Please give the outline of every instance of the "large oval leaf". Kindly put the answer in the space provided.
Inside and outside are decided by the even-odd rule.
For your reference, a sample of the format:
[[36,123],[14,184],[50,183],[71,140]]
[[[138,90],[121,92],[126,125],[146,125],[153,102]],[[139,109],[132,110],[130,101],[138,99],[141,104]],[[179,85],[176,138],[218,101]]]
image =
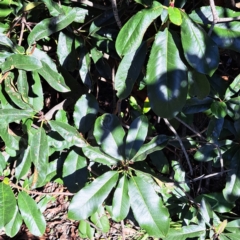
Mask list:
[[36,203],[28,194],[24,192],[20,192],[18,195],[18,204],[21,214],[22,217],[29,230],[37,236],[42,236],[45,231],[46,226],[46,222]]
[[154,1],[152,6],[151,7],[138,12],[137,14],[130,18],[130,19],[122,28],[117,38],[116,43],[116,48],[117,52],[120,56],[125,55],[137,50],[141,43],[143,38],[143,36],[147,29],[154,19],[155,19],[160,15],[161,15],[163,9],[161,4],[155,1]]
[[57,132],[66,140],[73,145],[80,147],[85,147],[88,145],[86,141],[85,140],[76,129],[68,124],[62,122],[56,121],[50,121],[48,122],[52,129]]
[[162,200],[156,193],[151,185],[143,180],[139,177],[132,177],[129,182],[129,190],[130,202],[135,218],[138,222],[140,226],[145,230],[152,236],[163,238],[167,235],[170,225],[170,221],[169,214],[167,208],[163,204]]
[[216,45],[202,28],[191,20],[188,15],[182,12],[183,20],[181,27],[181,39],[185,57],[190,65],[197,71],[204,74],[209,74],[207,75],[212,76],[218,66],[219,62],[219,53],[217,45]]
[[33,110],[26,110],[10,109],[0,109],[0,119],[4,120],[7,124],[8,123],[14,122],[20,120],[24,118],[30,118],[34,115]]
[[240,157],[240,150],[238,150],[234,155],[232,159],[231,158],[230,169],[231,169],[228,173],[226,185],[223,191],[224,198],[229,202],[233,202],[240,197],[240,181],[239,177],[240,173],[240,165],[239,161]]
[[76,194],[73,198],[69,206],[68,216],[70,219],[79,220],[87,219],[89,216],[96,212],[108,195],[117,182],[118,176],[118,172],[114,171],[109,171],[102,175],[96,179],[90,184],[85,187]]
[[123,99],[129,96],[132,90],[133,86],[139,75],[142,69],[142,66],[144,62],[146,54],[147,46],[146,42],[140,46],[137,50],[125,55],[121,61],[121,62],[117,70],[114,83],[118,98]]
[[112,218],[116,221],[118,222],[126,218],[130,208],[130,202],[128,192],[128,180],[126,176],[125,175],[121,177],[121,178],[114,193],[113,199],[112,212]]
[[98,144],[100,145],[104,152],[105,152],[109,155],[117,159],[122,160],[124,157],[124,141],[123,141],[125,133],[123,129],[117,116],[110,114],[103,114],[102,116],[97,119],[95,123],[93,135],[94,135]]
[[2,229],[5,225],[9,223],[14,216],[15,212],[16,202],[15,197],[10,186],[2,182],[0,182],[0,229]]
[[148,118],[144,115],[137,117],[133,122],[132,122],[128,131],[127,138],[126,137],[125,155],[126,159],[132,159],[141,147],[143,144],[147,135],[148,129]]
[[165,32],[160,32],[156,35],[154,43],[151,50],[150,56],[147,67],[147,71],[146,82],[148,90],[148,94],[151,106],[154,112],[161,117],[166,118],[171,118],[175,116],[182,108],[186,100],[187,94],[187,74],[186,67],[182,61],[179,51],[181,48],[178,44],[176,45],[178,37],[174,34],[165,29]]
[[49,19],[45,19],[36,25],[30,33],[27,40],[29,45],[32,45],[34,42],[39,40],[61,30],[66,27],[73,22],[76,16],[76,11],[77,10],[73,9],[67,15],[63,15],[63,14],[56,17],[53,17]]
[[90,130],[90,129],[94,123],[99,108],[98,103],[96,99],[93,95],[89,94],[84,94],[86,95],[82,95],[81,97],[76,103],[74,107],[74,111],[73,116],[75,125],[82,134],[83,132],[83,134]]

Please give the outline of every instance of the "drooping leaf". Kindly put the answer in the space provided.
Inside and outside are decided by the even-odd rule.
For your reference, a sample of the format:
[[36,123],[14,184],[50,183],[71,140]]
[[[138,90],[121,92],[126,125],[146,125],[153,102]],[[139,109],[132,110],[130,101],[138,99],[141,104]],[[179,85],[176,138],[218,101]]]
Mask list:
[[117,96],[121,99],[123,99],[129,96],[133,88],[134,84],[138,77],[141,71],[146,55],[146,50],[147,45],[145,41],[137,50],[132,52],[125,55],[121,61],[116,74],[114,84],[117,91]]
[[165,28],[164,32],[160,32],[155,36],[155,40],[153,45],[151,51],[147,67],[146,83],[148,91],[148,95],[150,102],[151,107],[154,112],[161,117],[166,118],[171,118],[175,116],[182,108],[186,100],[187,94],[187,88],[188,84],[187,79],[187,74],[186,67],[182,61],[180,56],[179,49],[176,44],[178,38],[175,34],[170,32]]
[[6,60],[1,66],[3,73],[10,70],[14,68],[20,69],[28,71],[33,71],[41,68],[42,66],[41,61],[40,61],[36,58],[32,56],[30,56],[19,54],[14,54],[12,55],[6,59]]
[[147,135],[148,129],[148,120],[146,116],[145,115],[141,115],[132,122],[128,131],[128,133],[126,139],[125,153],[126,159],[131,159],[135,156],[138,151],[142,146],[144,142]]
[[64,162],[62,174],[63,179],[64,183],[67,187],[70,192],[76,192],[80,190],[85,184],[86,183],[88,174],[87,173],[87,165],[86,158],[80,155],[80,153],[78,149],[74,149],[69,152],[69,153]]
[[45,231],[46,226],[46,222],[36,203],[28,194],[24,192],[20,192],[18,195],[18,204],[21,214],[22,217],[26,225],[30,231],[30,232],[34,233],[35,236],[42,236]]
[[47,19],[45,19],[38,23],[33,29],[28,36],[28,39],[27,39],[29,46],[33,44],[34,42],[49,36],[54,33],[59,31],[65,28],[74,21],[74,20],[76,16],[76,11],[77,10],[73,9],[67,15],[63,14],[58,15],[58,16]]
[[119,34],[118,35],[116,42],[116,48],[117,52],[120,56],[125,55],[137,50],[140,45],[142,41],[142,39],[146,31],[149,26],[153,21],[155,19],[162,13],[162,5],[156,1],[154,1],[152,6],[143,10],[138,12],[137,14],[132,17],[128,21],[122,28]]
[[7,224],[11,221],[15,214],[16,202],[15,197],[10,186],[2,182],[0,182],[0,227],[1,229]]
[[154,152],[162,149],[166,146],[169,139],[167,136],[163,135],[159,135],[155,137],[154,137],[151,141],[143,145],[132,159],[131,159],[133,162],[142,161],[146,159],[147,155]]
[[237,151],[233,156],[230,163],[230,170],[227,174],[227,180],[225,188],[223,190],[223,194],[225,199],[229,202],[233,202],[238,198],[240,197],[240,180],[238,176],[239,176],[240,172],[240,166],[239,162],[240,154],[240,150],[237,150]]
[[116,189],[114,193],[113,199],[112,210],[112,216],[113,220],[118,222],[126,218],[127,215],[130,209],[130,202],[128,192],[128,180],[126,176],[127,175],[125,175],[120,178],[120,179]]
[[52,129],[57,132],[66,140],[73,145],[77,146],[78,147],[84,147],[88,145],[86,141],[85,140],[76,129],[68,124],[61,122],[52,120],[48,122]]
[[44,129],[43,128],[39,128],[35,133],[32,138],[30,144],[30,154],[31,160],[32,160],[35,167],[35,170],[33,179],[32,187],[39,187],[44,185],[48,170],[48,166],[49,162],[48,161],[48,140]]
[[191,20],[186,13],[182,12],[183,21],[181,27],[181,39],[185,57],[190,65],[198,72],[212,76],[218,66],[219,62],[219,53],[217,45],[216,45],[202,28]]
[[3,119],[6,123],[10,123],[13,122],[18,121],[25,118],[31,118],[34,114],[33,110],[27,110],[11,109],[0,109],[0,119]]
[[110,171],[105,173],[96,179],[91,183],[79,191],[73,198],[69,206],[68,217],[71,219],[78,220],[82,220],[87,218],[95,212],[96,212],[108,195],[116,183],[118,178],[118,172],[114,171]]
[[98,144],[101,145],[102,150],[108,154],[109,155],[117,159],[122,160],[124,156],[124,142],[123,140],[125,133],[123,129],[117,116],[110,114],[103,114],[100,118],[99,116],[95,122],[93,134]]
[[74,111],[73,116],[75,125],[81,133],[85,133],[88,132],[94,123],[99,108],[98,103],[96,99],[93,95],[89,94],[84,94],[86,95],[82,95],[81,98],[79,98],[74,107]]
[[51,87],[60,92],[66,92],[70,91],[69,87],[66,85],[64,79],[61,74],[56,71],[53,70],[49,65],[42,61],[41,60],[42,64],[42,68],[38,69],[37,70],[37,71],[48,83]]
[[14,214],[11,220],[8,224],[5,225],[5,229],[6,233],[9,237],[13,237],[17,234],[20,229],[20,228],[22,225],[22,218],[18,210],[18,208],[15,204],[15,209]]
[[101,163],[105,165],[112,165],[117,166],[119,160],[116,159],[110,156],[105,153],[98,147],[86,146],[88,147],[83,147],[82,150],[85,156],[89,158],[91,161]]
[[152,236],[164,238],[168,233],[170,225],[170,221],[169,214],[167,208],[163,204],[161,198],[157,195],[152,186],[143,180],[139,177],[132,177],[129,181],[129,192],[128,192],[130,199],[130,204],[134,214],[135,218],[138,222],[141,227],[145,230]]

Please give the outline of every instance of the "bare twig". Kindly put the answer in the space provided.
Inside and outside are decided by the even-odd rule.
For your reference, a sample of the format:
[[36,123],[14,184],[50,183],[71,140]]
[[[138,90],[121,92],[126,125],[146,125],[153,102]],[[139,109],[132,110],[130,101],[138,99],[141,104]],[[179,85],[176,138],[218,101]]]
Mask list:
[[183,144],[181,139],[174,128],[172,126],[166,118],[164,118],[164,120],[166,124],[169,128],[174,134],[179,142],[183,152],[187,161],[189,168],[191,176],[192,174],[193,176],[193,170],[190,162],[189,157]]
[[124,222],[125,221],[121,220],[122,234],[122,240],[125,240],[125,235],[124,228],[125,230]]

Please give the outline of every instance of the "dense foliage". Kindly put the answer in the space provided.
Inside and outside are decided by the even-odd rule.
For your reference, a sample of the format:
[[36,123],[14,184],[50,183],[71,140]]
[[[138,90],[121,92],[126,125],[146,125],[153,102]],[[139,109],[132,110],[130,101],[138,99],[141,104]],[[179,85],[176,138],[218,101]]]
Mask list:
[[240,24],[237,18],[240,13],[222,6],[216,8],[218,18],[229,18],[212,26],[213,15],[210,6],[195,5],[194,1],[181,0],[171,1],[151,0],[119,1],[117,10],[113,0],[85,1],[66,0],[60,1],[45,0],[32,2],[3,0],[0,4],[0,146],[0,229],[4,228],[7,236],[15,237],[23,222],[35,236],[41,236],[45,233],[46,223],[42,213],[48,201],[44,197],[37,204],[34,197],[49,181],[56,181],[63,184],[73,196],[69,198],[68,219],[79,221],[79,235],[83,238],[93,238],[95,229],[90,225],[91,221],[103,233],[109,232],[110,220],[119,222],[133,216],[141,228],[150,236],[168,240],[173,239],[239,239],[240,224],[238,200],[240,196],[240,118],[239,97],[240,81],[239,68],[230,67],[240,53]]

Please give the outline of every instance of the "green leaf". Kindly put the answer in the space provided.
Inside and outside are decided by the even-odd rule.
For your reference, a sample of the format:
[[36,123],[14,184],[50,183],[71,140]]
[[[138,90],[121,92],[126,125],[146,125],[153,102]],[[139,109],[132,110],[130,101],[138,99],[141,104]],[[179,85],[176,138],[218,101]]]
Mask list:
[[42,64],[42,68],[37,70],[37,71],[48,83],[51,87],[60,92],[67,92],[70,90],[68,86],[65,83],[64,79],[61,74],[56,71],[55,71],[46,63],[42,61],[41,60]]
[[116,189],[113,196],[112,209],[112,216],[113,220],[118,222],[126,218],[128,213],[129,213],[130,207],[130,202],[128,194],[128,180],[125,174],[120,179]]
[[0,109],[0,119],[4,120],[6,123],[10,123],[13,122],[18,121],[25,118],[32,118],[34,114],[33,110],[26,110],[10,109]]
[[130,95],[133,88],[134,84],[138,77],[140,73],[146,56],[147,46],[146,42],[144,42],[137,50],[126,54],[121,61],[116,74],[114,83],[118,98],[122,99],[126,98]]
[[164,174],[169,174],[169,164],[168,160],[164,154],[163,151],[159,150],[160,151],[156,151],[150,154],[150,158],[152,163],[156,168],[158,171]]
[[33,71],[32,74],[32,78],[28,79],[29,85],[29,97],[28,95],[29,102],[33,107],[33,109],[37,112],[43,109],[44,97],[41,81],[41,80],[38,73],[35,71]]
[[99,109],[98,103],[95,97],[91,94],[84,94],[79,98],[74,107],[74,110],[73,117],[75,125],[82,134],[83,132],[83,134],[89,131],[94,123],[95,119]]
[[20,54],[13,54],[5,60],[1,67],[3,72],[3,73],[10,70],[14,68],[21,69],[27,71],[33,71],[42,68],[42,64],[41,61],[34,57]]
[[93,239],[95,230],[94,228],[91,228],[90,224],[87,222],[83,220],[84,221],[80,221],[78,228],[79,234],[81,238],[84,238]]
[[33,189],[44,185],[45,184],[45,180],[48,172],[48,164],[49,166],[48,157],[48,140],[44,129],[42,128],[38,128],[35,133],[31,139],[30,146],[30,155],[31,159],[33,162],[35,167],[34,178],[32,185]]
[[200,208],[200,212],[202,216],[204,221],[207,225],[211,226],[211,222],[210,221],[212,220],[213,216],[213,212],[210,205],[207,200],[203,197],[201,200]]
[[211,111],[213,115],[217,118],[224,118],[227,114],[227,106],[225,102],[214,101],[211,105]]
[[78,147],[85,147],[88,145],[86,141],[85,140],[76,129],[68,124],[61,122],[52,120],[48,122],[52,129],[53,130],[57,132],[66,140],[73,145],[77,146]]
[[156,193],[151,185],[144,181],[139,177],[132,177],[129,181],[129,190],[128,195],[129,193],[131,207],[133,211],[135,219],[137,220],[141,228],[147,231],[149,235],[162,238],[166,236],[169,230],[170,222],[169,214],[167,208],[163,204],[162,200]]
[[80,190],[85,184],[87,180],[88,175],[86,158],[80,155],[80,153],[78,149],[74,149],[69,152],[64,162],[62,173],[63,180],[65,185],[68,189],[70,192],[74,192],[74,193]]
[[101,151],[102,150],[98,147],[86,146],[88,147],[83,147],[82,150],[85,156],[89,158],[91,161],[100,163],[106,165],[110,166],[111,165],[117,166],[119,162],[120,161],[112,157]]
[[218,156],[218,152],[216,146],[213,144],[208,143],[206,144],[205,144],[201,147],[200,148],[194,155],[194,159],[198,161],[205,162],[211,161]]
[[137,50],[141,43],[144,35],[146,31],[150,25],[153,21],[155,19],[160,15],[161,15],[163,9],[161,4],[155,1],[154,1],[152,6],[149,8],[139,11],[137,14],[130,18],[127,23],[125,23],[120,32],[118,35],[116,42],[116,48],[117,52],[120,56],[125,55]]
[[181,26],[181,39],[185,57],[190,65],[197,71],[204,74],[209,74],[207,75],[212,76],[218,66],[219,62],[219,53],[218,48],[216,45],[202,28],[191,20],[186,13],[182,12],[183,22]]
[[146,159],[147,155],[159,150],[161,150],[166,146],[169,139],[167,136],[163,135],[159,135],[155,137],[151,140],[151,141],[143,145],[136,154],[136,155],[130,160],[134,162],[141,161],[142,161]]
[[10,222],[7,224],[5,226],[6,235],[7,235],[12,238],[13,237],[19,232],[20,228],[22,225],[22,218],[18,210],[18,208],[15,204],[15,209],[14,214]]
[[239,162],[240,154],[240,150],[238,150],[233,156],[230,163],[230,170],[227,174],[227,180],[225,188],[223,190],[223,194],[225,198],[228,202],[233,202],[240,197],[240,180],[238,176],[239,176],[240,172],[240,166]]
[[91,217],[92,218],[90,218],[93,223],[104,233],[105,233],[109,232],[110,226],[108,218],[104,210],[104,207],[102,206],[101,205],[97,212],[94,213]]
[[18,195],[18,204],[21,214],[22,217],[26,225],[30,231],[30,232],[34,233],[35,236],[42,236],[45,231],[46,225],[46,224],[45,220],[36,203],[28,194],[24,192],[20,192]]
[[[211,35],[211,39],[217,44],[219,48],[231,49],[235,51],[240,51],[240,22],[238,21],[232,21],[230,22],[226,22],[215,24],[213,31]],[[197,23],[206,25],[209,29],[211,27],[212,17],[212,12],[210,6],[206,6],[198,9],[190,14],[190,17]],[[229,9],[225,7],[220,7],[216,6],[216,11],[219,18],[224,18],[231,17],[229,18],[239,17],[239,15],[238,11],[234,11]]]
[[100,145],[104,152],[113,157],[114,158],[121,160],[124,158],[124,141],[123,141],[125,133],[121,125],[118,117],[112,114],[103,114],[100,118],[99,116],[95,122],[93,135],[96,139],[97,143]]
[[150,102],[151,107],[154,112],[161,117],[166,118],[171,118],[175,116],[181,110],[185,103],[187,95],[187,74],[186,67],[182,61],[181,56],[180,58],[179,48],[176,44],[179,37],[174,33],[169,32],[166,28],[164,32],[160,32],[155,36],[155,40],[153,45],[151,51],[147,67],[146,83],[148,90],[148,95]]
[[28,95],[29,89],[29,87],[27,75],[26,71],[22,70],[19,70],[18,73],[17,84],[17,88],[22,99],[27,103],[29,103]]
[[240,74],[239,74],[228,87],[225,93],[225,96],[224,96],[226,100],[229,100],[230,98],[238,93],[240,88]]
[[182,17],[181,12],[178,8],[172,7],[168,7],[168,12],[170,21],[174,24],[178,26],[180,26],[182,23]]
[[52,16],[58,16],[59,14],[63,14],[64,12],[62,8],[59,6],[61,5],[51,0],[43,0],[41,1],[45,4],[49,11]]
[[15,170],[15,174],[16,178],[18,181],[24,176],[25,176],[30,169],[32,160],[31,158],[30,151],[30,146],[29,146],[24,150],[22,151],[20,155],[17,159],[17,161]]
[[65,28],[73,22],[76,16],[76,11],[77,10],[73,9],[66,15],[62,14],[58,16],[43,20],[36,25],[30,33],[27,40],[29,45],[31,45],[35,42],[39,40],[49,36],[54,33],[59,31]]
[[5,34],[1,33],[0,33],[0,45],[6,47],[10,48],[14,53],[15,46],[14,44]]
[[230,222],[228,222],[226,227],[225,229],[230,232],[239,234],[240,232],[240,219],[235,219],[237,220],[234,220]]
[[2,182],[0,182],[0,229],[1,229],[7,224],[11,221],[15,214],[16,202],[15,197],[10,186]]
[[126,159],[131,159],[135,156],[138,151],[142,146],[144,142],[148,132],[148,119],[145,115],[141,115],[132,122],[128,131],[127,137],[126,138],[125,155]]
[[207,97],[209,95],[210,91],[210,86],[209,81],[205,74],[202,74],[196,71],[190,71],[188,72],[189,88],[189,94],[194,97],[195,96],[199,99],[203,99]]
[[171,228],[169,232],[167,237],[163,240],[177,240],[175,239],[182,240],[190,239],[192,238],[201,236],[206,230],[204,226],[200,225],[188,225],[190,226],[185,226],[180,229],[177,229]]
[[68,217],[71,219],[78,220],[82,220],[87,218],[91,215],[96,212],[108,195],[117,182],[118,176],[118,172],[114,171],[110,171],[105,173],[96,179],[91,183],[78,192],[73,198],[69,206]]

